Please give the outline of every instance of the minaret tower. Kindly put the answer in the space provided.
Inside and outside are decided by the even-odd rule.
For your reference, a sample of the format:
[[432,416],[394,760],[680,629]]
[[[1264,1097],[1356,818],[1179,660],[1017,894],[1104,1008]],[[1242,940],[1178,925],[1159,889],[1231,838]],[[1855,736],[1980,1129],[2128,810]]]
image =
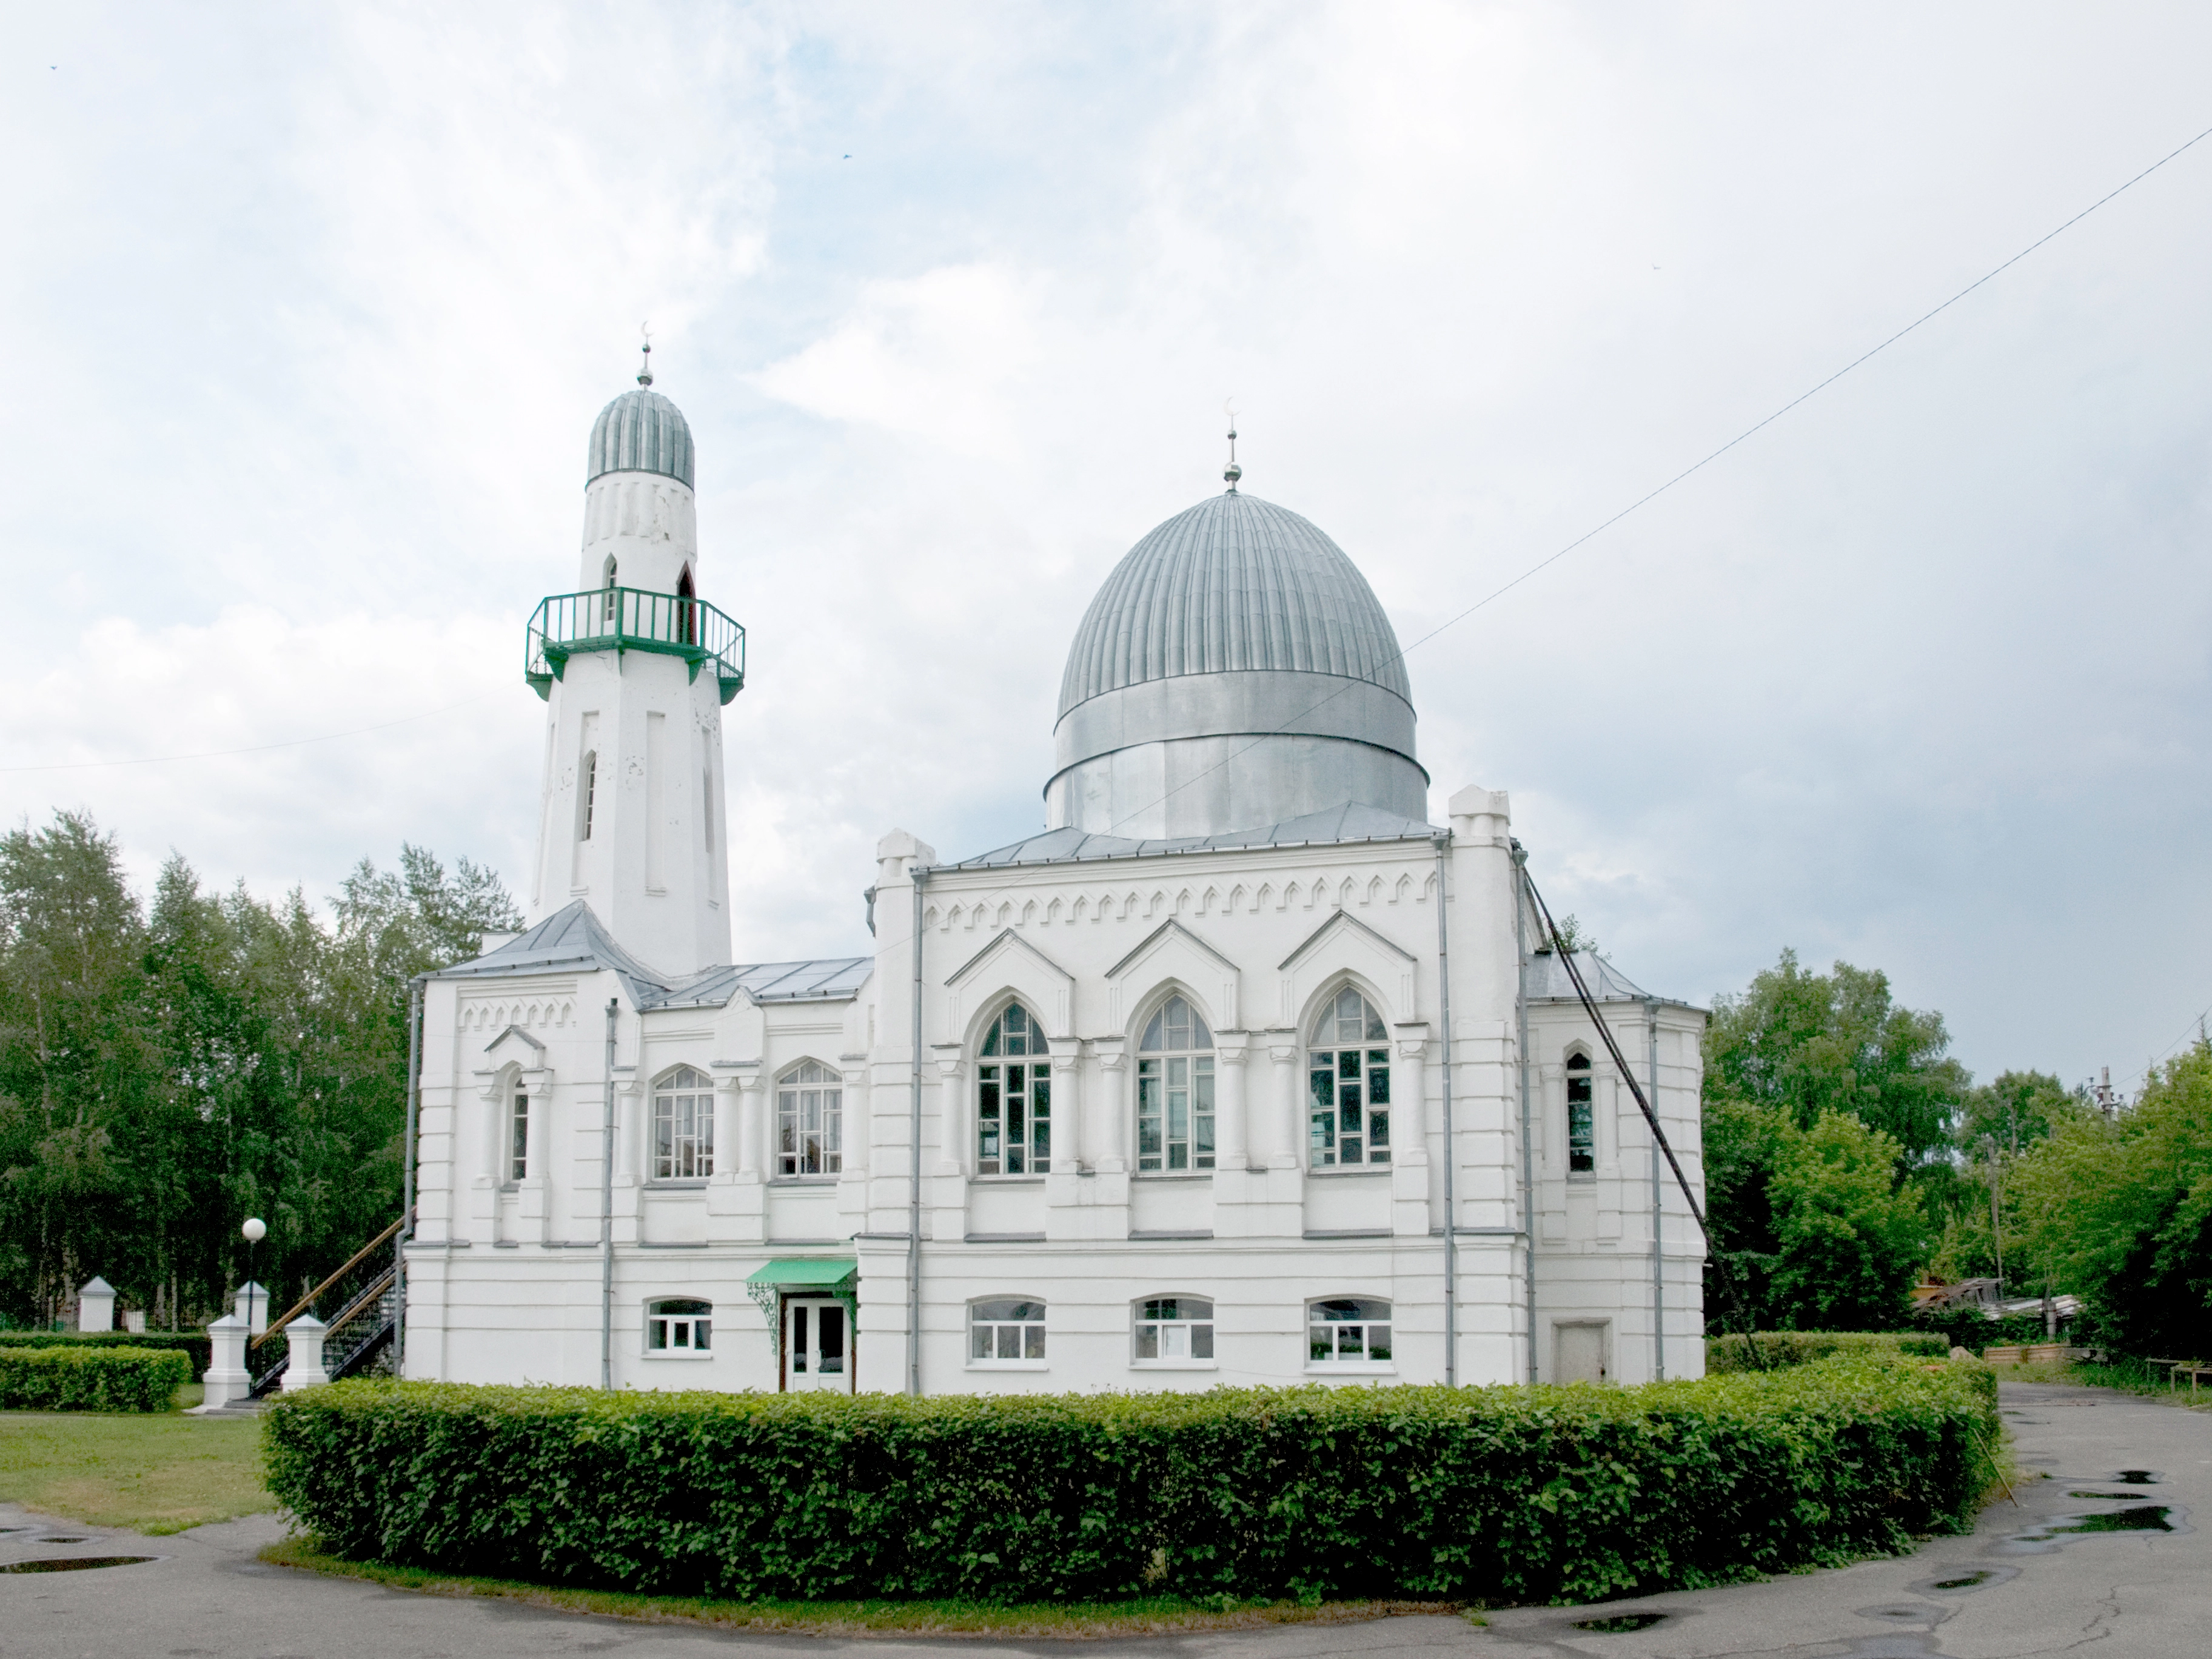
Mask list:
[[540,836],[529,915],[532,924],[581,899],[623,948],[672,981],[731,960],[720,711],[744,684],[744,629],[700,597],[692,434],[672,401],[653,391],[648,346],[636,390],[617,396],[599,415],[590,435],[579,590],[543,599],[527,630],[526,678],[548,704]]

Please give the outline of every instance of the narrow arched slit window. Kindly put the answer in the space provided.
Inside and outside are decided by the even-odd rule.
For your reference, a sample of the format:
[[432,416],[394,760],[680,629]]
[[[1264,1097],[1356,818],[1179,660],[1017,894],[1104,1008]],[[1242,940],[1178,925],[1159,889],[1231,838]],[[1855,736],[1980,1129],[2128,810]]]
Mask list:
[[507,1179],[511,1182],[520,1182],[528,1177],[528,1093],[518,1080],[509,1090],[507,1117],[508,1164]]
[[1585,1052],[1571,1054],[1565,1063],[1568,1164],[1570,1174],[1595,1173],[1594,1080],[1591,1059]]
[[1018,1003],[1009,1006],[992,1024],[982,1043],[978,1068],[977,1122],[977,1173],[983,1176],[1040,1174],[1049,1170],[1051,1151],[1050,1064],[1043,1036],[1034,1017]]
[[678,588],[678,618],[679,642],[687,645],[696,645],[698,632],[695,589],[690,569],[687,565],[680,574]]
[[595,811],[596,785],[596,751],[588,750],[583,756],[579,775],[578,841],[586,842],[592,839]]
[[1212,1170],[1215,1166],[1214,1071],[1212,1036],[1203,1018],[1182,995],[1175,995],[1152,1017],[1140,1040],[1138,1068],[1138,1169],[1140,1173]]
[[1346,987],[1324,1007],[1313,1029],[1309,1059],[1310,1102],[1310,1163],[1315,1168],[1386,1164],[1391,1161],[1390,1110],[1390,1058],[1383,1018],[1356,990]]
[[602,623],[607,632],[615,631],[618,607],[617,582],[617,562],[611,554],[604,563],[604,596],[602,608]]

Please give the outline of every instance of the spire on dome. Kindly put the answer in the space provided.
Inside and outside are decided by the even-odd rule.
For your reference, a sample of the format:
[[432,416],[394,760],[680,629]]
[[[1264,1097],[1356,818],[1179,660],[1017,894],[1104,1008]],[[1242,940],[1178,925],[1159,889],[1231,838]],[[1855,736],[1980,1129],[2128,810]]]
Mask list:
[[1242,471],[1236,459],[1235,445],[1237,436],[1232,404],[1233,400],[1224,402],[1224,411],[1229,415],[1230,427],[1227,435],[1230,447],[1229,460],[1223,475],[1229,486],[1226,493],[1232,495],[1237,494],[1237,486],[1242,477]]
[[650,368],[650,339],[649,326],[641,323],[641,331],[643,340],[641,349],[643,355],[641,369],[636,378],[638,385],[643,387],[649,387],[654,381]]

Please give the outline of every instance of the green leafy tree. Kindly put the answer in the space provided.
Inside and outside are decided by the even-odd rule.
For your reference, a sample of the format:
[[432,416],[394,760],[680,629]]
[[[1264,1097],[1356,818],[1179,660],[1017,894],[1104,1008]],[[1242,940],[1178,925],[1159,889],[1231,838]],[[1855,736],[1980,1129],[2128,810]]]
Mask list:
[[2045,1139],[2061,1122],[2075,1121],[2093,1109],[2050,1073],[2008,1071],[1990,1083],[1972,1088],[1964,1097],[1955,1136],[1958,1146],[1969,1157],[1979,1155],[1986,1144],[2014,1155]]
[[1786,1122],[1781,1127],[1769,1193],[1778,1250],[1770,1283],[1771,1322],[1778,1329],[1880,1330],[1896,1328],[1908,1314],[1908,1293],[1929,1247],[1924,1214],[1915,1196],[1894,1181],[1899,1148],[1893,1138],[1844,1113],[1824,1109],[1808,1130]]
[[2212,1045],[2202,1044],[2152,1073],[2135,1105],[2110,1123],[2094,1111],[2062,1117],[2047,1137],[2014,1163],[2008,1173],[2012,1217],[2037,1264],[2053,1279],[2086,1297],[2106,1338],[2129,1352],[2172,1357],[2212,1356]]
[[1810,1128],[1824,1112],[1841,1112],[1892,1138],[1898,1147],[1900,1170],[1948,1146],[1952,1123],[1967,1091],[1968,1073],[1948,1053],[1949,1036],[1941,1014],[1896,1006],[1885,974],[1838,962],[1824,975],[1802,968],[1794,951],[1785,950],[1777,965],[1757,975],[1743,995],[1718,998],[1705,1039],[1706,1097],[1749,1101],[1784,1109],[1800,1128]]

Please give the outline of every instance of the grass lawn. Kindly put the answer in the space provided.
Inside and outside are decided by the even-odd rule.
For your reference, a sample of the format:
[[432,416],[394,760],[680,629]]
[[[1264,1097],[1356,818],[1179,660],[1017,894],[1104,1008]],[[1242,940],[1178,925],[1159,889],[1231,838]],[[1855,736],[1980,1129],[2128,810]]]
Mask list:
[[203,1419],[180,1414],[0,1412],[0,1499],[91,1525],[127,1528],[158,1534],[276,1508],[262,1484],[258,1421],[251,1419]]
[[368,1580],[392,1588],[443,1595],[495,1597],[562,1611],[730,1629],[781,1630],[821,1635],[992,1635],[1027,1638],[1135,1636],[1239,1628],[1286,1623],[1343,1623],[1410,1613],[1462,1614],[1475,1624],[1486,1622],[1458,1603],[1421,1601],[1319,1602],[1215,1601],[1198,1603],[1173,1596],[1097,1603],[996,1605],[963,1601],[725,1601],[556,1588],[512,1581],[442,1575],[418,1569],[352,1562],[319,1553],[307,1540],[294,1537],[264,1548],[259,1557],[270,1564]]

